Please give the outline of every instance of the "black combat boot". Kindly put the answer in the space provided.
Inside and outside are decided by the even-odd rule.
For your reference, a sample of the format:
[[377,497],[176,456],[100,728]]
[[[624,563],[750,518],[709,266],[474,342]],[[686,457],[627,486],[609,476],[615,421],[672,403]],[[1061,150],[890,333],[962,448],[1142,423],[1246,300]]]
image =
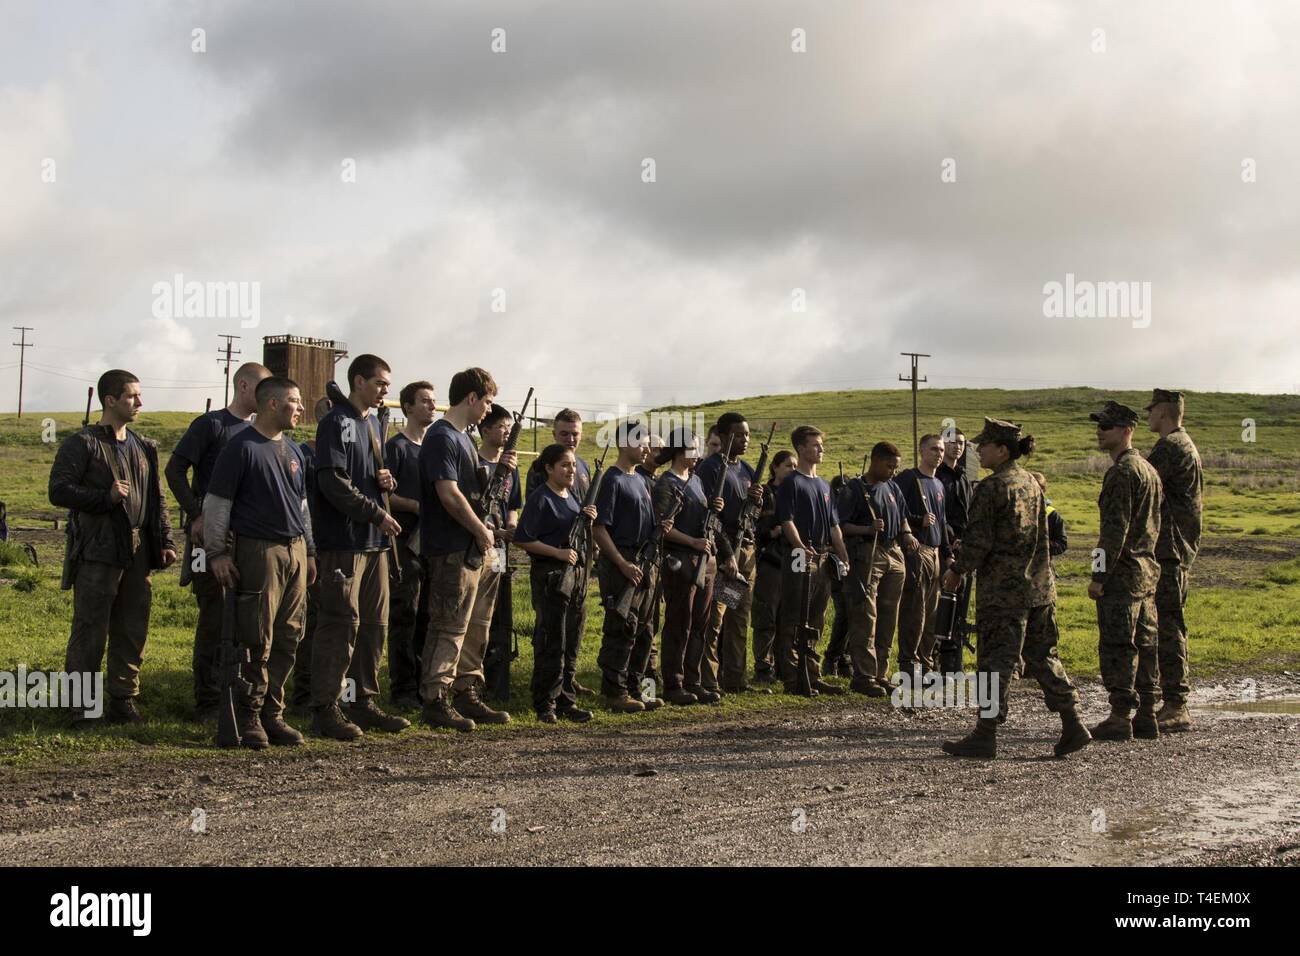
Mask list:
[[1119,708],[1112,706],[1111,713],[1105,720],[1090,729],[1091,736],[1094,740],[1125,742],[1133,740],[1133,726],[1128,708]]
[[705,688],[701,685],[690,685],[685,688],[687,692],[695,696],[699,702],[708,704],[717,703],[722,699],[721,695],[715,691]]
[[1091,735],[1080,719],[1075,708],[1061,711],[1062,728],[1060,737],[1054,748],[1054,755],[1059,758],[1082,749],[1092,740]]
[[1139,708],[1132,721],[1133,735],[1139,739],[1150,740],[1159,739],[1160,733],[1156,712],[1156,701],[1154,697],[1143,695],[1140,701]]
[[347,716],[363,730],[373,730],[392,733],[398,732],[410,726],[410,721],[400,716],[387,714],[378,707],[372,698],[365,698],[350,705],[347,710]]
[[664,698],[669,702],[676,706],[688,706],[700,702],[696,695],[682,688],[677,688],[669,688],[665,691]]
[[823,694],[838,695],[842,695],[846,693],[844,688],[820,679],[813,683],[813,687],[819,692]]
[[542,710],[537,711],[537,719],[539,723],[546,724],[556,724],[558,720],[557,713],[553,707],[549,707]]
[[335,702],[325,707],[313,707],[311,729],[313,734],[331,739],[343,741],[355,740],[363,735],[363,730],[345,717],[338,703]]
[[454,729],[462,732],[469,732],[474,730],[476,726],[475,722],[458,714],[445,697],[437,696],[425,703],[421,715],[422,721],[431,727],[438,728]]
[[138,710],[134,698],[111,698],[107,709],[106,724],[136,724],[143,723],[144,719]]
[[959,741],[947,741],[942,744],[943,751],[953,756],[990,759],[996,757],[996,721],[980,718],[971,734]]
[[483,703],[477,686],[471,686],[455,696],[453,703],[455,708],[462,716],[473,720],[477,723],[492,724],[508,724],[511,719],[508,712],[495,710]]
[[236,718],[237,732],[240,738],[240,746],[255,750],[261,750],[267,748],[269,744],[268,736],[261,726],[260,713],[245,707],[236,706]]
[[588,722],[592,719],[593,715],[592,711],[576,706],[557,709],[555,712],[557,718],[577,723],[583,723]]
[[261,725],[270,744],[274,746],[297,746],[304,743],[304,737],[302,733],[286,723],[281,715],[269,716],[264,711],[261,717]]

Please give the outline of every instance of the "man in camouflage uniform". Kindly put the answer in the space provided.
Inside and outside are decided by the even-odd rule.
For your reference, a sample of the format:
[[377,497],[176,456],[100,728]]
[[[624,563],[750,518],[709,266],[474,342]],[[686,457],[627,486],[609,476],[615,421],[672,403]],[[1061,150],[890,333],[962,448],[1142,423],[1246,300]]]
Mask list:
[[[1125,741],[1133,738],[1154,739],[1160,736],[1155,712],[1159,685],[1155,596],[1159,570],[1155,547],[1160,532],[1161,484],[1156,470],[1132,447],[1132,435],[1138,419],[1137,411],[1109,400],[1101,411],[1089,415],[1097,424],[1098,447],[1111,455],[1114,463],[1106,473],[1098,501],[1100,512],[1100,537],[1094,557],[1089,596],[1097,602],[1100,671],[1110,699],[1111,715],[1091,731],[1095,739]],[[1136,706],[1137,716],[1129,719]]]
[[1199,548],[1202,527],[1203,471],[1198,450],[1183,426],[1184,400],[1182,392],[1155,388],[1147,410],[1149,429],[1161,436],[1146,459],[1160,476],[1163,494],[1155,554],[1161,570],[1155,593],[1158,634],[1158,657],[1164,705],[1156,717],[1161,732],[1191,730],[1191,720],[1185,704],[1189,693],[1187,635],[1183,612],[1186,601],[1188,574]]
[[1019,425],[986,417],[983,431],[973,439],[983,467],[993,472],[977,484],[969,506],[968,520],[955,563],[944,575],[944,587],[957,591],[963,574],[976,573],[977,672],[982,676],[997,674],[998,708],[996,716],[980,716],[973,732],[962,740],[944,742],[943,751],[956,756],[993,758],[996,754],[996,729],[1007,716],[1012,672],[1023,653],[1027,672],[1035,677],[1043,690],[1047,708],[1061,715],[1062,733],[1053,751],[1058,758],[1086,747],[1091,737],[1077,714],[1078,695],[1056,653],[1058,634],[1054,610],[1056,591],[1050,567],[1047,519],[1043,496],[1037,483],[1016,460],[1032,448],[1032,438],[1021,438]]

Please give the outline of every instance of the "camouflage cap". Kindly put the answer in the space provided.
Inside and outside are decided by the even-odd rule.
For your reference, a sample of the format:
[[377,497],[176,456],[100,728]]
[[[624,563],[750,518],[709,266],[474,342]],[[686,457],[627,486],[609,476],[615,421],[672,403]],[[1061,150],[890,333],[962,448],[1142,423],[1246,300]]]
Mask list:
[[1153,406],[1163,403],[1173,403],[1181,405],[1183,402],[1183,392],[1176,390],[1170,390],[1159,388],[1153,388],[1151,402],[1144,407],[1144,410],[1150,410]]
[[984,426],[980,433],[971,440],[974,445],[990,442],[1005,443],[1009,445],[1017,443],[1021,437],[1021,426],[1010,422],[985,417]]
[[1089,418],[1102,427],[1107,428],[1118,426],[1129,426],[1136,425],[1139,420],[1139,414],[1129,407],[1109,399],[1099,412],[1090,413]]

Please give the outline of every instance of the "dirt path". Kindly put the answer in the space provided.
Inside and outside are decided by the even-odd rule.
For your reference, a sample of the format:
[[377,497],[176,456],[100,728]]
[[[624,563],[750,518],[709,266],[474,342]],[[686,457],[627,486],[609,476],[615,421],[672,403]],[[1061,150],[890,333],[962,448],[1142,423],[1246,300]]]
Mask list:
[[[993,763],[953,760],[937,750],[938,741],[966,729],[968,717],[954,712],[903,712],[861,699],[827,702],[813,715],[772,714],[628,731],[566,728],[439,738],[436,743],[390,740],[338,746],[329,756],[228,754],[183,761],[110,757],[71,770],[0,771],[0,854],[9,864],[462,864],[466,863],[773,864],[1176,864],[1300,862],[1300,718],[1282,715],[1248,716],[1203,709],[1197,732],[1126,745],[1094,745],[1068,761],[1038,760],[1055,738],[1056,723],[1024,685],[1016,685],[1013,719],[1000,738],[1000,758]],[[1300,677],[1260,680],[1260,694],[1297,693]],[[1101,717],[1101,689],[1085,687],[1090,717]],[[194,832],[195,808],[205,811],[205,833]]]

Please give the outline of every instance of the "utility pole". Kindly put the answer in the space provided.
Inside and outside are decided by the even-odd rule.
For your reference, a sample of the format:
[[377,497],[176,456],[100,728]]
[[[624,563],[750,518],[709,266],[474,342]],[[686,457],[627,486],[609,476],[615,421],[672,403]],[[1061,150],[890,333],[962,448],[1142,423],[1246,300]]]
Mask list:
[[24,370],[25,350],[29,347],[34,347],[34,343],[27,343],[25,337],[25,331],[34,331],[33,327],[25,327],[20,326],[11,328],[20,331],[20,343],[13,343],[13,345],[20,348],[20,366],[17,417],[20,421],[22,413],[22,405]]
[[241,337],[230,334],[219,333],[217,337],[226,339],[224,347],[219,346],[219,354],[218,363],[225,365],[225,404],[229,406],[230,371],[233,357],[241,354],[237,348],[232,351],[232,341]]
[[918,466],[919,460],[917,444],[918,436],[917,396],[918,382],[927,382],[927,378],[918,378],[918,360],[922,357],[932,357],[924,353],[905,353],[899,354],[911,357],[911,365],[910,376],[899,375],[899,381],[910,381],[912,394],[912,409],[913,439],[912,446],[914,462],[914,468]]

